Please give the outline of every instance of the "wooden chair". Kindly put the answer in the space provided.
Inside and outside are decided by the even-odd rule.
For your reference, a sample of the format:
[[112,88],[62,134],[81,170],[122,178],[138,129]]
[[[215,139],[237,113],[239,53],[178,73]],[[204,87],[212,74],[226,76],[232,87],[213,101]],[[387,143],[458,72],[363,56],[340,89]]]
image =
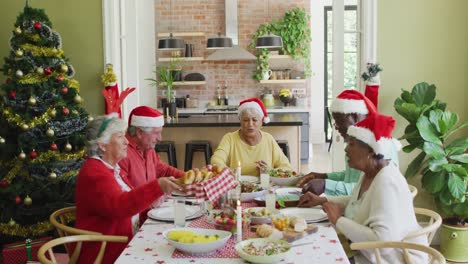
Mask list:
[[413,200],[418,193],[418,190],[415,186],[411,185],[408,184],[408,186],[413,197]]
[[402,240],[406,240],[426,234],[427,236],[429,246],[431,242],[435,234],[435,233],[440,226],[442,222],[442,220],[441,216],[437,213],[431,210],[423,208],[414,208],[415,212],[417,216],[424,216],[429,219],[428,225],[417,231],[411,232]]
[[[52,224],[56,229],[60,237],[64,237],[72,235],[101,235],[101,233],[75,228],[67,225],[67,215],[75,215],[76,207],[68,207],[57,210],[51,214],[49,219]],[[65,248],[69,256],[71,253],[69,247],[66,243]]]
[[430,247],[418,244],[405,242],[383,241],[375,241],[371,242],[365,242],[353,243],[350,245],[351,249],[356,250],[365,250],[374,249],[374,252],[376,260],[376,264],[381,264],[381,258],[379,249],[384,248],[398,248],[403,250],[403,256],[405,263],[410,264],[415,263],[411,261],[409,251],[407,250],[415,250],[424,252],[428,254],[430,259],[429,264],[444,264],[446,263],[445,259],[441,253],[435,249]]
[[76,244],[75,250],[71,256],[68,263],[72,264],[76,263],[79,257],[81,251],[82,243],[87,241],[92,242],[101,242],[101,246],[99,251],[95,259],[94,263],[97,264],[101,263],[106,249],[107,242],[113,242],[126,243],[129,239],[125,236],[118,236],[96,235],[76,235],[72,236],[67,236],[54,239],[46,243],[39,248],[37,255],[39,261],[43,264],[56,264],[57,262],[55,255],[53,251],[53,248],[60,245],[65,245],[71,243]]

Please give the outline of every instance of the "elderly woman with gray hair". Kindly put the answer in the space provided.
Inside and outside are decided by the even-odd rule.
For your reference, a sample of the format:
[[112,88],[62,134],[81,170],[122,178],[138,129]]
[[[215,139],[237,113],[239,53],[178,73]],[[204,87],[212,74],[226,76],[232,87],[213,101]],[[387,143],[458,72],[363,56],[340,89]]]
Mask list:
[[[154,180],[140,186],[133,188],[126,178],[120,176],[119,160],[126,156],[128,141],[124,135],[128,124],[116,115],[99,116],[89,123],[86,132],[88,153],[89,157],[83,165],[78,175],[75,193],[76,205],[76,227],[82,229],[98,232],[107,235],[118,235],[132,237],[139,228],[139,213],[150,207],[153,202],[165,193],[170,193],[181,188],[169,178],[165,177]],[[94,243],[85,243],[82,248],[79,263],[92,263],[99,249],[99,245]],[[120,243],[111,243],[107,247],[102,263],[113,263],[127,245]]]
[[237,167],[240,162],[243,175],[251,175],[258,176],[261,170],[265,170],[268,168],[280,168],[292,170],[290,162],[284,154],[272,135],[261,130],[262,124],[269,122],[265,106],[257,97],[241,101],[238,109],[240,122],[240,129],[236,131],[224,135],[215,152],[211,159],[211,163],[216,164],[222,167]]

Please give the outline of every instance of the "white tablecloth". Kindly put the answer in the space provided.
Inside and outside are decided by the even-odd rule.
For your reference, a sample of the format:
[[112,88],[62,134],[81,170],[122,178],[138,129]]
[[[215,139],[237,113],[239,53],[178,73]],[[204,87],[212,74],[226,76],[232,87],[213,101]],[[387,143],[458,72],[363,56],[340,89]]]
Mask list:
[[[163,231],[175,226],[171,223],[164,223],[155,221],[148,219],[142,226],[139,231],[132,239],[127,247],[119,257],[115,263],[124,263],[128,264],[141,263],[169,264],[188,263],[207,263],[225,264],[238,263],[248,263],[240,258],[172,258],[174,248],[166,241],[162,235]],[[349,263],[345,253],[339,241],[333,226],[328,223],[323,224],[318,224],[318,231],[293,243],[299,243],[314,242],[313,244],[301,246],[292,249],[289,257],[280,263],[285,264],[289,264],[312,263],[316,264]],[[236,239],[235,237],[230,239]]]

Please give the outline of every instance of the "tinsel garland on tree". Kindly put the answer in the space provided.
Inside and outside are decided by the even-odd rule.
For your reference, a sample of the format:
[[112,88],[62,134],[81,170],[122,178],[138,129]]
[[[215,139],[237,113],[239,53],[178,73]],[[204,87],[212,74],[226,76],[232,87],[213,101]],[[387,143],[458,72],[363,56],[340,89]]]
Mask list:
[[18,16],[13,28],[10,42],[10,51],[1,70],[7,77],[6,82],[1,84],[0,119],[0,188],[0,244],[8,242],[41,236],[50,231],[52,227],[48,220],[51,213],[56,210],[73,204],[75,179],[81,165],[86,157],[85,142],[83,131],[90,118],[82,105],[83,101],[79,94],[79,83],[72,78],[76,72],[63,53],[61,36],[52,29],[52,25],[44,10],[33,8],[26,4],[22,13]]

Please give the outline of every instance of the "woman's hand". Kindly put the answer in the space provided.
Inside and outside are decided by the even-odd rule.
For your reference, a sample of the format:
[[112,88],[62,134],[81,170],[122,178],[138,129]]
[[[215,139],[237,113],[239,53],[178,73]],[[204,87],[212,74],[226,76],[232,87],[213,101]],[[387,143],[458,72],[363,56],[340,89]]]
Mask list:
[[323,203],[327,202],[327,199],[324,197],[320,197],[312,193],[308,192],[308,193],[303,194],[300,198],[299,202],[298,207],[312,207],[323,204]]
[[183,192],[183,188],[176,183],[177,181],[177,179],[172,176],[169,177],[162,177],[158,179],[158,182],[159,186],[164,193],[166,194],[170,194],[175,191]]
[[325,190],[326,180],[324,179],[314,179],[310,181],[305,185],[304,186],[302,190],[302,193],[305,193],[310,192],[317,195],[321,195]]
[[257,161],[255,161],[257,169],[260,173],[265,172],[267,172],[269,167],[267,163],[265,161],[261,160]]
[[331,202],[326,202],[321,206],[323,206],[323,210],[327,213],[329,221],[330,220],[335,226],[337,221],[343,214],[343,210],[340,206],[339,204]]
[[306,175],[300,180],[296,186],[300,188],[303,188],[305,184],[306,184],[312,180],[315,179],[326,179],[326,174],[324,173],[318,173],[312,172]]

